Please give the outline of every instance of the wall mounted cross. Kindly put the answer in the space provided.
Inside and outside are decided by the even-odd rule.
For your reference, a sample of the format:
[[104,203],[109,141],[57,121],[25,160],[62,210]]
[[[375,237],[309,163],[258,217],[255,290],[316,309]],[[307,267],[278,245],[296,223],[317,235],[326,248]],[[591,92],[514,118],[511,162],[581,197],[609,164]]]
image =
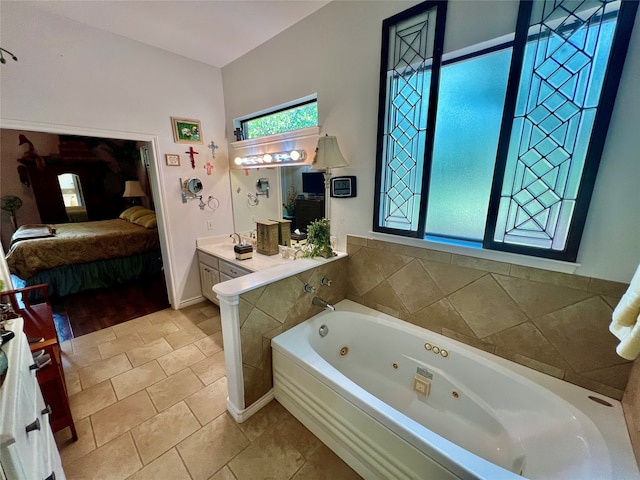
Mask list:
[[214,165],[209,162],[207,162],[204,166],[204,167],[207,171],[207,175],[211,175],[211,173],[214,167]]
[[186,153],[190,156],[191,160],[191,164],[193,169],[195,169],[195,159],[194,155],[196,155],[200,153],[195,151],[194,150],[192,146],[190,148],[189,146],[189,151],[185,152]]
[[215,159],[215,150],[219,148],[220,147],[213,142],[215,141],[212,141],[208,146],[212,151],[212,159]]

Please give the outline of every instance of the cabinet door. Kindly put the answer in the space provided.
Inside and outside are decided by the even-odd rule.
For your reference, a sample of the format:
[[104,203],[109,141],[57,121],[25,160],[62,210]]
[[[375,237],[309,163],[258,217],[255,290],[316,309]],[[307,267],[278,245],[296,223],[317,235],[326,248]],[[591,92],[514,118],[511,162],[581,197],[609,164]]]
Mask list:
[[215,294],[212,290],[212,286],[220,282],[219,272],[211,267],[200,262],[199,266],[202,292],[205,297],[210,300],[216,304],[219,304],[217,298]]

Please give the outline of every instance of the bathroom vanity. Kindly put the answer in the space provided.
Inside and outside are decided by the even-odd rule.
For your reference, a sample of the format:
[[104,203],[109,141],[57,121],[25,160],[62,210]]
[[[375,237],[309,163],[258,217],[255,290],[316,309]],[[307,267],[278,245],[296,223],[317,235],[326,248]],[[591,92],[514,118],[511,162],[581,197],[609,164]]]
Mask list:
[[291,259],[284,259],[279,255],[264,255],[254,252],[252,258],[241,260],[236,259],[233,240],[227,235],[198,239],[196,243],[202,292],[207,299],[219,305],[217,296],[212,289],[216,284],[286,263],[291,263]]

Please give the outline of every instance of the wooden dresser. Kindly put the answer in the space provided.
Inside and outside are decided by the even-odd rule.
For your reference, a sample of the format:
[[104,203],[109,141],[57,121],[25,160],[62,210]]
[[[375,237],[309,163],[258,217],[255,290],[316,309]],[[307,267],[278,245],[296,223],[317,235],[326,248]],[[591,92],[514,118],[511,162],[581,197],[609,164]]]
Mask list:
[[45,403],[36,376],[36,370],[31,368],[34,362],[27,338],[23,331],[23,318],[18,318],[9,321],[5,328],[14,332],[16,336],[2,347],[8,358],[8,371],[0,390],[0,478],[11,480],[60,480],[65,478],[60,458],[50,425],[50,409]]

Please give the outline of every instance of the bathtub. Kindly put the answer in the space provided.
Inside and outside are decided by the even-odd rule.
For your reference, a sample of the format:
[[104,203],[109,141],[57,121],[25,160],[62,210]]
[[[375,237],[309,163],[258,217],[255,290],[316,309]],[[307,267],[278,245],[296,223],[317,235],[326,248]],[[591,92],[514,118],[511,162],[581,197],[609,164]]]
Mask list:
[[336,312],[325,311],[274,338],[272,342],[275,398],[363,477],[391,479],[411,478],[554,479],[640,479],[619,402],[524,367],[350,301],[345,300],[336,305]]

